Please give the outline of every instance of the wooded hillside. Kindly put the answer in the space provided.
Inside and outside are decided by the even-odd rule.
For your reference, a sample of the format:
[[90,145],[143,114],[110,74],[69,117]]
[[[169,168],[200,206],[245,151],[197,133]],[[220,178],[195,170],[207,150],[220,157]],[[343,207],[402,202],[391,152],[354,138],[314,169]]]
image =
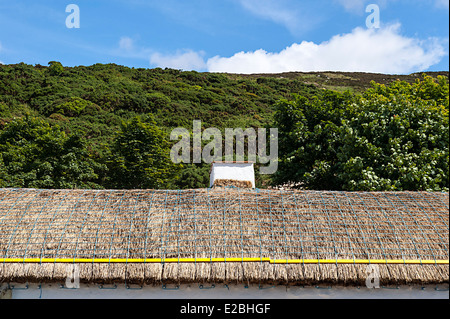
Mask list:
[[[208,186],[209,164],[173,164],[169,157],[170,144],[169,135],[173,128],[182,126],[192,131],[192,120],[202,120],[202,128],[249,128],[280,127],[280,169],[276,176],[257,176],[257,186],[264,187],[272,183],[299,182],[305,187],[319,188],[321,178],[329,180],[322,188],[347,189],[412,189],[448,189],[448,170],[440,167],[448,162],[448,72],[431,72],[429,78],[416,74],[402,76],[360,73],[338,73],[334,72],[246,75],[186,72],[170,69],[136,69],[112,64],[72,67],[65,67],[53,60],[48,66],[19,64],[13,65],[0,65],[0,187],[73,188],[195,188]],[[375,148],[410,129],[417,133],[397,141],[399,149],[406,147],[404,153],[408,160],[396,160],[396,168],[418,161],[407,154],[422,154],[421,160],[435,170],[431,177],[420,168],[421,176],[410,175],[409,181],[392,186],[403,173],[401,169],[386,170],[377,173],[377,165],[388,165],[389,161],[383,160],[393,152],[368,149],[361,164],[355,157],[362,147],[350,149],[364,138],[371,139],[357,128],[374,127],[373,121],[380,120],[378,111],[383,111],[385,123],[378,128],[385,131],[394,117],[405,129],[391,129],[393,136],[381,138],[373,143]],[[333,139],[333,143],[326,142],[317,149],[311,139],[318,131],[323,142]],[[302,156],[309,156],[318,152],[327,159],[314,155],[319,162],[303,163]],[[377,183],[361,183],[374,169]],[[320,175],[316,182],[311,182],[311,176],[305,173]],[[344,173],[353,177],[345,178],[339,173],[345,165]],[[299,128],[299,122],[309,127],[304,130]],[[420,110],[415,116],[409,116],[414,109]],[[429,182],[417,182],[416,177],[424,179]],[[376,152],[378,156],[374,163],[372,156]],[[330,180],[335,173],[341,177]],[[378,108],[378,101],[382,102],[383,108]],[[371,104],[370,110],[361,106]],[[288,113],[297,108],[295,115]],[[314,149],[313,153],[300,153]],[[385,85],[375,85],[371,80]],[[356,103],[359,107],[349,109]],[[356,135],[348,133],[351,128]],[[297,159],[290,162],[292,155]]]

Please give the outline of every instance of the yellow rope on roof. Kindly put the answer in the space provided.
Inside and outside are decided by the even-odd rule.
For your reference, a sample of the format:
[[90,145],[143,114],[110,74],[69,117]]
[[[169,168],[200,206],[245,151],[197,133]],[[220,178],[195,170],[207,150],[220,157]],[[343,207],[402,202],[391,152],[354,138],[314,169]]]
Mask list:
[[0,263],[191,263],[244,262],[268,262],[271,264],[431,264],[448,265],[450,260],[408,260],[362,259],[281,259],[259,258],[168,258],[164,259],[158,258],[138,259],[114,258],[110,259],[106,258],[98,258],[96,259],[86,258],[16,258],[0,258]]

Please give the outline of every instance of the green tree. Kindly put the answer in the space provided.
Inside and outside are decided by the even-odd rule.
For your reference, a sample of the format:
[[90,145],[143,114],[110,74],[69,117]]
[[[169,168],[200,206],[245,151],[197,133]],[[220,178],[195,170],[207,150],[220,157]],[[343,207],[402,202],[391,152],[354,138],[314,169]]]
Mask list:
[[67,116],[77,116],[81,113],[88,107],[92,105],[93,105],[93,103],[80,98],[74,97],[72,97],[67,101],[63,103],[56,106],[55,109],[57,112]]
[[185,164],[183,169],[180,173],[180,177],[175,184],[170,188],[184,189],[188,189],[205,188],[209,187],[209,177],[211,165],[212,164],[203,163],[199,164]]
[[155,120],[152,115],[147,115],[143,117],[134,117],[130,121],[122,123],[118,132],[110,148],[110,153],[108,162],[111,187],[116,188],[135,189],[164,188],[173,183],[181,166],[173,163],[170,158],[170,145],[165,134],[156,124]]
[[0,133],[0,187],[47,188],[102,188],[97,182],[98,178],[97,172],[102,170],[102,166],[95,161],[89,154],[84,141],[80,134],[72,134],[68,135],[56,125],[52,126],[40,119],[28,117],[12,120]]
[[51,61],[47,64],[49,65],[49,70],[50,74],[54,76],[58,76],[62,74],[64,72],[64,68],[60,62],[55,61]]
[[369,89],[361,96],[348,93],[325,92],[311,100],[297,95],[293,101],[281,100],[278,104],[275,120],[280,132],[280,167],[275,178],[275,183],[285,183],[294,182],[305,188],[316,189],[351,190],[449,190],[449,152],[448,97],[441,92],[448,92],[448,80],[444,78],[432,79],[426,75],[423,80],[412,84],[398,81],[388,86],[373,83],[373,88]]
[[171,101],[168,97],[161,93],[155,92],[157,93],[148,93],[147,92],[146,97],[148,101],[148,105],[146,109],[143,111],[150,112],[154,112],[159,109],[166,108],[169,106]]

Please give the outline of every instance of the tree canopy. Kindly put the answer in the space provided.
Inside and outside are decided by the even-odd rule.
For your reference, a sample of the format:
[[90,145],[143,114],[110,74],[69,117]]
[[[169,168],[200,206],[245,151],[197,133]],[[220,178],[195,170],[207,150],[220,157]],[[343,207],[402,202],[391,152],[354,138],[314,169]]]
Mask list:
[[[209,186],[209,165],[205,163],[174,165],[168,157],[173,141],[169,141],[170,132],[177,127],[187,128],[192,133],[193,120],[201,120],[203,129],[215,127],[222,132],[227,128],[279,128],[279,161],[277,174],[268,176],[256,174],[256,182],[259,187],[289,183],[312,189],[373,190],[448,190],[448,76],[421,76],[417,74],[401,76],[334,72],[249,75],[206,73],[168,69],[139,69],[110,64],[97,64],[90,66],[66,67],[57,61],[50,61],[48,66],[23,64],[0,65],[0,187],[73,188],[195,188]],[[368,84],[370,78],[376,79],[377,83]]]
[[281,163],[275,178],[275,183],[294,183],[302,187],[313,189],[352,190],[449,190],[449,137],[448,112],[449,108],[448,79],[443,77],[434,80],[426,75],[423,80],[411,84],[399,81],[387,86],[376,83],[361,95],[326,91],[310,99],[297,95],[294,100],[281,100],[277,105],[274,124],[280,128],[280,143]]
[[108,162],[110,183],[113,188],[140,189],[165,188],[169,187],[170,183],[174,183],[181,166],[172,163],[170,156],[170,146],[166,136],[162,130],[157,126],[155,120],[150,114],[142,118],[136,117],[127,122],[122,123],[120,127],[120,131],[117,133],[111,146]]
[[40,119],[28,117],[16,119],[8,124],[4,130],[0,131],[0,187],[52,188],[101,188],[97,183],[98,177],[96,172],[102,169],[101,164],[95,161],[89,153],[84,139],[78,134],[67,135],[57,124],[52,126]]

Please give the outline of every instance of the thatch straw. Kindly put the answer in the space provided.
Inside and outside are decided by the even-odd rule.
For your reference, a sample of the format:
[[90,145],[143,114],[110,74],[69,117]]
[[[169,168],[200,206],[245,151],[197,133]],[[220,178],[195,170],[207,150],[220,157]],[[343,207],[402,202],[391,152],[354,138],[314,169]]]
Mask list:
[[[448,260],[449,218],[449,193],[409,192],[386,193],[256,190],[258,189],[220,188],[176,191],[144,190],[115,191],[109,190],[60,190],[0,189],[0,258],[99,259],[182,258],[222,258],[319,259]],[[235,262],[187,263],[183,262],[99,263],[94,262],[77,264],[82,282],[107,284],[123,282],[134,284],[226,283],[308,285],[365,285],[367,264],[270,264],[266,262]],[[379,266],[381,285],[420,284],[449,283],[449,265],[424,264],[420,265],[388,264]],[[29,263],[25,262],[0,262],[0,282],[64,282],[73,265],[55,262],[47,263]]]
[[216,179],[213,184],[213,187],[222,187],[231,186],[241,188],[252,188],[253,186],[251,182],[250,181],[246,181],[229,179]]

